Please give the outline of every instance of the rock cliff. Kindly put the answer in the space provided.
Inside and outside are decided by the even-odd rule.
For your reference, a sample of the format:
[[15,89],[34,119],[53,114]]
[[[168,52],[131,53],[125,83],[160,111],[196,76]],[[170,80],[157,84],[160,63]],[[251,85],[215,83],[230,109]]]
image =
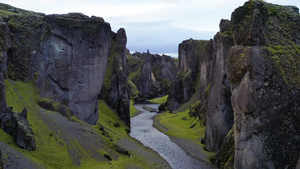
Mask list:
[[[139,53],[137,52],[131,55],[128,55],[129,67],[128,66],[129,73],[129,77],[137,91],[138,97],[145,98],[151,98],[163,95],[168,95],[172,82],[175,78],[177,69],[176,68],[176,61],[169,56],[165,55],[151,54],[148,49],[147,53]],[[137,97],[132,96],[136,99]],[[134,95],[134,90],[132,92]]]
[[110,49],[110,53],[108,59],[108,64],[105,76],[105,80],[102,92],[104,97],[107,102],[111,107],[116,109],[119,115],[124,122],[130,127],[130,110],[129,106],[130,102],[130,87],[128,81],[128,75],[126,55],[126,47],[127,39],[125,29],[121,28],[117,33],[111,33],[112,41],[112,45]]
[[[300,64],[299,60],[300,52],[300,17],[298,8],[291,6],[280,6],[256,0],[250,0],[233,12],[230,20],[221,20],[219,33],[202,48],[197,48],[202,51],[196,59],[198,63],[198,68],[194,65],[194,72],[198,71],[197,78],[194,82],[195,89],[189,93],[183,82],[184,75],[179,76],[173,83],[173,87],[169,97],[169,110],[177,112],[188,108],[185,104],[194,104],[190,114],[197,115],[206,126],[204,142],[207,150],[216,152],[216,161],[221,168],[295,168],[298,162],[300,149],[299,145],[300,95]],[[185,71],[187,66],[192,66],[185,57],[179,57],[179,74]],[[190,49],[184,45],[188,41],[184,41],[179,47],[179,54],[184,56]]]
[[259,1],[249,1],[234,11],[231,18],[233,27],[235,46],[231,48],[227,69],[228,77],[231,85],[232,95],[231,99],[234,112],[235,126],[234,130],[235,136],[235,168],[295,168],[298,160],[300,149],[299,139],[300,137],[299,133],[300,129],[299,125],[300,119],[300,64],[299,60],[300,52],[300,17],[298,8],[291,6],[282,6],[270,4]]
[[0,128],[9,134],[13,136],[15,143],[20,147],[24,149],[35,150],[36,148],[35,139],[34,134],[28,122],[27,117],[27,111],[25,107],[23,111],[20,115],[18,112],[12,112],[12,108],[8,108],[6,102],[5,87],[4,80],[6,69],[6,64],[8,57],[8,52],[12,44],[12,40],[9,33],[9,28],[8,24],[4,21],[2,17],[0,17],[0,30],[1,28],[0,37]]
[[51,98],[66,106],[80,119],[91,124],[95,124],[98,119],[98,100],[97,98],[101,91],[106,67],[108,53],[111,45],[111,30],[110,25],[101,18],[97,17],[89,17],[82,14],[74,13],[63,15],[46,15],[22,10],[8,6],[2,5],[2,8],[11,12],[4,13],[3,17],[8,28],[11,39],[11,45],[5,51],[8,57],[7,62],[7,74],[10,79],[28,81],[34,79],[43,97]]
[[178,53],[179,51],[179,60],[178,71],[173,83],[171,89],[168,100],[168,106],[171,111],[175,110],[179,108],[180,104],[184,103],[190,100],[195,91],[195,87],[197,84],[197,80],[199,73],[199,67],[200,61],[199,63],[200,58],[204,51],[204,49],[208,41],[197,40],[189,39],[190,40],[183,41],[179,46]]

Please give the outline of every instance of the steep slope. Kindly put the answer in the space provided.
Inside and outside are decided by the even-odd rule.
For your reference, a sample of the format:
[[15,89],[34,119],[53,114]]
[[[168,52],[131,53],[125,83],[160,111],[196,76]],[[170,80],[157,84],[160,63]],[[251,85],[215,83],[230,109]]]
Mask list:
[[232,104],[234,111],[235,126],[234,130],[235,136],[235,162],[234,166],[237,168],[295,168],[298,160],[300,149],[299,139],[300,105],[300,64],[299,60],[300,54],[300,17],[298,8],[290,6],[282,6],[265,3],[258,1],[250,1],[233,11],[232,18],[235,45],[231,50],[227,70],[229,81],[230,79],[232,94]]
[[181,106],[180,105],[190,100],[195,90],[197,84],[197,80],[199,73],[199,63],[200,58],[204,51],[204,49],[208,41],[196,40],[191,39],[189,40],[183,41],[179,46],[179,60],[178,71],[171,88],[168,100],[168,108],[172,111],[177,109]]
[[[151,150],[144,147],[127,135],[130,123],[129,116],[129,93],[127,80],[128,76],[126,69],[126,37],[125,30],[121,29],[116,33],[111,32],[110,25],[101,18],[97,17],[88,17],[82,14],[73,13],[64,15],[45,15],[24,10],[0,3],[0,120],[1,127],[0,132],[0,167],[9,168],[149,168],[170,168],[167,162]],[[17,143],[23,144],[22,139],[27,141],[29,133],[35,139],[36,149],[21,146]],[[99,101],[102,88],[105,79],[112,86],[107,91],[105,101]],[[6,128],[27,129],[33,131],[16,135],[21,137],[21,141],[15,138],[14,130],[12,135]],[[115,65],[107,69],[107,59],[111,59]],[[7,115],[14,123],[7,122]],[[106,78],[105,73],[112,71]],[[109,53],[116,53],[110,56]]]
[[127,39],[125,29],[121,28],[116,34],[114,33],[111,34],[112,38],[112,45],[110,49],[110,54],[108,58],[108,64],[105,75],[105,79],[103,87],[102,94],[104,98],[111,107],[116,109],[119,115],[124,122],[130,127],[130,107],[129,109],[130,101],[130,87],[128,83],[128,74],[126,56],[126,47]]
[[[299,144],[300,96],[300,64],[299,60],[300,54],[300,26],[299,8],[291,6],[282,6],[271,4],[257,0],[250,0],[233,12],[231,21],[221,20],[219,33],[202,48],[198,47],[198,50],[203,50],[197,59],[199,63],[199,71],[197,83],[192,97],[185,97],[185,92],[189,91],[181,81],[174,81],[172,90],[169,99],[169,110],[178,113],[188,109],[190,115],[195,115],[199,117],[199,123],[206,125],[205,137],[203,139],[207,150],[217,152],[213,161],[223,168],[296,168],[300,150]],[[179,58],[179,69],[178,74],[185,70],[186,59]],[[189,48],[182,48],[180,44],[181,55],[188,52]]]
[[132,90],[133,98],[137,98],[136,94],[141,98],[151,98],[163,95],[168,95],[172,82],[175,78],[177,69],[176,68],[176,64],[174,59],[169,56],[165,55],[151,54],[148,49],[148,53],[139,53],[137,52],[131,55],[127,55],[129,63],[128,67],[129,73],[129,78],[132,82],[131,86]]
[[12,38],[11,46],[4,51],[8,54],[7,63],[7,74],[10,79],[27,81],[36,78],[36,86],[40,89],[41,93],[44,97],[52,98],[61,103],[68,106],[70,109],[78,118],[91,124],[95,124],[98,118],[97,110],[98,106],[97,97],[100,93],[104,77],[108,53],[111,41],[110,36],[111,29],[109,24],[105,22],[102,18],[94,17],[90,18],[82,14],[52,15],[46,15],[18,9],[5,5],[1,5],[2,15],[9,28],[9,33]]

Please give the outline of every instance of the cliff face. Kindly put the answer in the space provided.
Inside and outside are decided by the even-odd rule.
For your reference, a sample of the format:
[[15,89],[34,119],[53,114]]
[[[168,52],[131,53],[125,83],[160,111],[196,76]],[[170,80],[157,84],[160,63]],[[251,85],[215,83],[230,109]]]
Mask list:
[[205,108],[206,114],[207,119],[206,124],[205,143],[208,150],[218,152],[222,145],[224,139],[227,134],[232,127],[233,123],[233,112],[231,104],[231,96],[230,85],[226,73],[226,61],[228,58],[230,49],[233,45],[233,39],[231,34],[231,30],[229,29],[231,24],[228,20],[221,20],[220,27],[221,31],[215,36],[211,44],[212,46],[207,49],[212,49],[212,51],[207,53],[204,57],[200,62],[201,67],[200,72],[201,75],[200,80],[201,102],[202,109]]
[[[295,168],[298,162],[300,149],[299,145],[300,95],[300,64],[299,60],[300,52],[300,17],[298,8],[290,6],[283,6],[275,5],[256,0],[250,0],[233,12],[231,21],[222,20],[220,24],[220,31],[215,35],[214,39],[209,41],[204,48],[198,48],[204,51],[197,57],[199,68],[194,67],[194,72],[199,71],[197,84],[193,92],[193,97],[186,97],[189,90],[184,86],[184,75],[180,74],[192,65],[189,59],[179,56],[179,74],[173,84],[173,89],[170,94],[169,101],[169,110],[179,112],[188,108],[184,102],[189,99],[188,104],[195,104],[190,115],[197,115],[206,126],[204,142],[208,150],[216,152],[216,162],[223,168]],[[178,46],[181,56],[191,50],[184,43]]]
[[7,57],[7,52],[10,45],[10,40],[8,27],[7,25],[1,17],[0,20],[0,59],[0,116],[3,115],[6,109],[5,92],[4,78],[4,74]]
[[232,94],[232,104],[234,111],[235,126],[234,130],[235,136],[235,168],[295,168],[298,160],[300,148],[299,144],[300,96],[300,65],[299,61],[300,51],[300,29],[299,25],[300,18],[299,11],[296,7],[282,6],[264,3],[260,1],[249,1],[232,13],[232,19],[235,45],[231,50],[227,70],[229,81],[230,79]]
[[110,35],[111,30],[109,25],[99,18],[89,18],[76,14],[71,14],[63,16],[45,16],[43,19],[47,24],[49,31],[49,35],[45,35],[41,44],[41,50],[36,50],[35,56],[43,56],[41,57],[35,57],[34,59],[38,69],[37,85],[41,90],[42,94],[48,97],[51,97],[58,101],[67,105],[74,113],[76,117],[91,124],[95,124],[98,119],[98,102],[97,97],[100,93],[104,78],[108,54],[111,42]]
[[195,40],[191,39],[189,40],[183,41],[179,46],[178,53],[179,51],[179,60],[178,71],[175,79],[172,86],[168,100],[168,106],[171,111],[175,110],[179,108],[180,104],[184,103],[190,100],[195,91],[195,87],[197,84],[197,80],[199,73],[199,66],[200,62],[199,61],[201,56],[203,55],[204,49],[208,41]]
[[136,92],[139,97],[144,98],[151,98],[163,95],[168,95],[172,81],[175,79],[177,69],[176,68],[175,60],[169,56],[164,55],[152,54],[148,51],[147,53],[139,53],[137,52],[132,55],[128,56],[129,65],[128,66],[129,73],[129,77],[132,82],[132,88],[136,88],[137,92]]
[[[36,86],[40,89],[42,97],[48,97],[53,99],[68,107],[79,119],[91,124],[95,124],[98,119],[98,95],[100,94],[105,72],[108,54],[111,43],[111,29],[109,24],[104,22],[102,18],[94,17],[90,18],[81,14],[53,15],[46,15],[20,10],[15,8],[10,8],[11,14],[8,11],[4,18],[8,26],[9,30],[8,34],[12,37],[12,45],[4,51],[8,54],[7,69],[7,76],[12,79],[27,81],[32,79],[36,79]],[[5,8],[4,4],[1,8]]]
[[130,110],[129,106],[130,102],[130,87],[128,83],[128,74],[126,56],[126,47],[127,39],[125,30],[122,28],[116,33],[111,33],[112,39],[112,45],[110,49],[110,52],[108,60],[108,64],[107,69],[105,75],[105,80],[102,92],[106,101],[111,107],[116,109],[119,115],[124,122],[130,127]]

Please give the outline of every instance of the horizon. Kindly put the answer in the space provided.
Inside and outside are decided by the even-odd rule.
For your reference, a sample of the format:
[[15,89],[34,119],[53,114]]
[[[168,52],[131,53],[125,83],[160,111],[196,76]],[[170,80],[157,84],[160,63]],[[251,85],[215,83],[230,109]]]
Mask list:
[[[168,55],[174,57],[178,57],[178,45],[183,41],[191,38],[197,40],[211,40],[219,30],[219,23],[221,19],[231,19],[231,13],[237,8],[245,3],[245,0],[233,0],[229,1],[215,0],[206,1],[202,0],[156,0],[149,2],[135,0],[123,1],[117,0],[107,1],[99,0],[101,1],[91,0],[87,1],[79,0],[65,0],[61,1],[57,0],[5,0],[1,3],[5,3],[15,7],[36,12],[41,12],[47,14],[63,14],[77,12],[90,16],[97,16],[102,18],[111,25],[112,31],[116,32],[120,28],[125,28],[127,37],[127,48],[131,52],[138,52],[142,53],[148,50],[153,54]],[[269,0],[265,2],[281,5],[291,5],[300,8],[300,2],[293,0],[282,1],[278,0]]]

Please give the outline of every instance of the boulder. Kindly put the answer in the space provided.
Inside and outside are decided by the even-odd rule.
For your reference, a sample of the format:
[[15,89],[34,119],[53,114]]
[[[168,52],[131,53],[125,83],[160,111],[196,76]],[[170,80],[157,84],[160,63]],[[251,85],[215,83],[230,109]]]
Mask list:
[[31,150],[29,151],[34,151],[36,148],[36,146],[34,134],[27,120],[27,110],[25,107],[21,113],[15,112],[13,112],[12,120],[13,124],[13,135],[15,143],[21,148]]

